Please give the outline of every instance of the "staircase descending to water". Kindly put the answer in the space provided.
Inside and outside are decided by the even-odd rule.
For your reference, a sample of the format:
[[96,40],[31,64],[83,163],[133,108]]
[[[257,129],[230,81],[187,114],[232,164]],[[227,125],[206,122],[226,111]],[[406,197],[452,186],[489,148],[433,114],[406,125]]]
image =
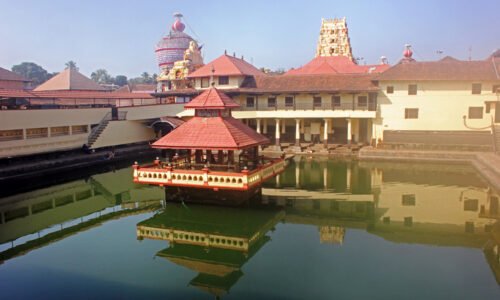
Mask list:
[[[113,113],[109,112],[103,118],[98,125],[98,126],[94,127],[89,135],[88,140],[88,147],[91,148],[99,138],[103,131],[105,130],[109,123],[112,119],[112,114]],[[118,117],[114,120],[125,120],[127,112],[118,112]]]

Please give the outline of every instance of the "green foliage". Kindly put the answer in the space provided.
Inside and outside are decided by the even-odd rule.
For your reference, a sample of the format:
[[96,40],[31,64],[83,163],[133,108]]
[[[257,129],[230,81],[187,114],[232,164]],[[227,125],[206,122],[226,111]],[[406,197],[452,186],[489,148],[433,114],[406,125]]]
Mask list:
[[122,75],[117,75],[114,79],[114,84],[115,84],[119,86],[123,86],[127,84],[128,82],[128,80],[126,76]]
[[73,69],[77,71],[79,70],[79,69],[76,64],[76,62],[75,62],[71,60],[71,61],[66,62],[65,64],[65,68],[68,69]]
[[24,62],[18,65],[15,65],[10,69],[14,72],[32,81],[35,86],[40,84],[46,81],[51,78],[54,74],[49,73],[42,67],[32,62]]
[[91,79],[100,84],[111,84],[113,83],[113,79],[111,75],[104,69],[99,69],[94,72],[92,72],[91,77]]

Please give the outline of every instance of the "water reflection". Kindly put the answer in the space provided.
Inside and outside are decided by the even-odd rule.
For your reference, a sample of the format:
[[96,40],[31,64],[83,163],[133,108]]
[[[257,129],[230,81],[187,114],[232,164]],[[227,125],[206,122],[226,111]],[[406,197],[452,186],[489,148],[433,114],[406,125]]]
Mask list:
[[224,296],[243,274],[241,268],[260,248],[271,239],[265,234],[273,228],[284,216],[284,212],[279,209],[259,209],[251,208],[241,209],[205,206],[194,206],[186,207],[180,204],[169,204],[163,212],[137,224],[137,239],[158,239],[168,241],[170,246],[160,251],[156,255],[177,264],[198,272],[197,276],[191,280],[189,284],[217,296]]
[[162,188],[136,185],[129,181],[130,170],[126,168],[118,171],[94,175],[89,178],[15,195],[0,199],[0,263],[4,260],[51,243],[68,236],[99,225],[104,221],[146,211],[157,209],[161,207]]
[[[493,275],[500,284],[500,255],[499,194],[488,186],[470,167],[457,165],[376,163],[319,159],[295,158],[284,173],[264,184],[260,200],[242,208],[231,208],[163,203],[164,191],[158,187],[133,184],[130,179],[131,170],[128,168],[92,176],[85,180],[78,180],[0,199],[0,260],[4,261],[86,230],[102,226],[106,221],[148,211],[157,211],[153,217],[146,217],[135,226],[138,239],[166,241],[152,251],[142,243],[137,246],[143,249],[142,257],[154,254],[165,262],[197,273],[189,279],[189,285],[222,297],[243,281],[246,266],[275,241],[270,240],[272,230],[291,224],[316,228],[315,242],[325,247],[348,247],[350,241],[347,237],[354,228],[391,243],[427,245],[443,247],[460,247],[477,250],[492,269]],[[285,256],[289,249],[284,248],[280,250]]]

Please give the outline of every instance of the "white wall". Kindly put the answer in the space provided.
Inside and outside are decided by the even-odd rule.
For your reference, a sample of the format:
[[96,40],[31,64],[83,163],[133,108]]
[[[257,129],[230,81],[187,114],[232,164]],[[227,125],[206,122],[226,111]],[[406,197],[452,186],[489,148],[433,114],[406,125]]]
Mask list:
[[140,122],[136,121],[110,121],[104,130],[96,141],[92,146],[92,148],[99,148],[103,147],[127,144],[149,141],[155,138],[154,130],[148,127],[144,124]]

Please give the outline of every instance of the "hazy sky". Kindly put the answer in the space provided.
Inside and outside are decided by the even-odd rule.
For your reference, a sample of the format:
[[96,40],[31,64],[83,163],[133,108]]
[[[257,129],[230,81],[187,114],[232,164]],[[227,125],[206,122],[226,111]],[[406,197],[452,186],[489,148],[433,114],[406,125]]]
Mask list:
[[417,60],[434,60],[438,58],[437,50],[461,59],[468,59],[470,47],[473,59],[483,59],[500,46],[500,0],[420,0],[378,1],[334,0],[283,1],[267,0],[262,1],[172,0],[84,0],[0,0],[0,67],[9,68],[26,60],[38,63],[50,72],[61,71],[67,61],[74,60],[86,76],[98,68],[105,68],[113,75],[123,74],[133,78],[145,71],[152,73],[157,72],[154,45],[167,32],[173,20],[172,13],[179,11],[185,15],[186,31],[203,44],[205,63],[217,57],[226,49],[253,62],[257,67],[282,68],[298,67],[313,58],[318,37],[321,18],[347,17],[354,57],[363,57],[366,63],[378,63],[381,55],[388,57],[390,63],[395,63],[400,59],[404,44],[411,43]]

